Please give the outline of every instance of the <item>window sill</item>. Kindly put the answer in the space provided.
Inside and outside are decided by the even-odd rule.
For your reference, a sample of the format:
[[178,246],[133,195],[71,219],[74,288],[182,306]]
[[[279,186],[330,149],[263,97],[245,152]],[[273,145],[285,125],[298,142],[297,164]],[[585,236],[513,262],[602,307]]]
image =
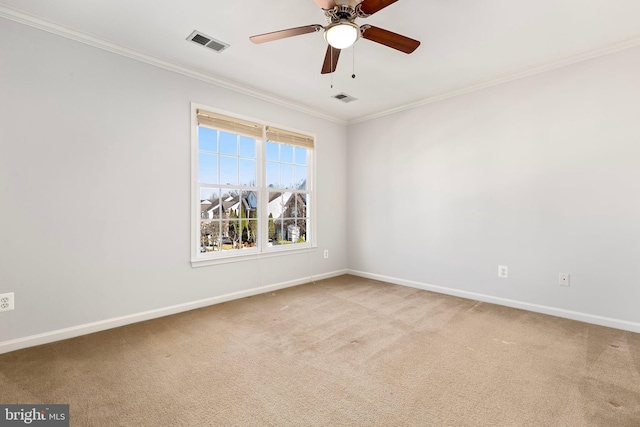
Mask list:
[[192,258],[191,263],[192,268],[203,267],[207,266],[241,262],[256,260],[266,258],[278,257],[283,256],[314,252],[317,250],[317,246],[305,246],[304,247],[277,249],[279,250],[271,250],[267,252],[254,252],[247,254],[235,254],[227,256],[223,256],[215,258],[197,259]]

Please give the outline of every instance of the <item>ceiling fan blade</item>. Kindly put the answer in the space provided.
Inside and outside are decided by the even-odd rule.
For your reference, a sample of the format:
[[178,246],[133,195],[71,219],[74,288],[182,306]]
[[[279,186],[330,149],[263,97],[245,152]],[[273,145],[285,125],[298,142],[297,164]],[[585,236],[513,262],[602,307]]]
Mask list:
[[367,15],[371,15],[388,6],[394,3],[399,0],[364,0],[360,5],[361,10]]
[[306,26],[299,27],[283,30],[257,35],[250,37],[250,39],[253,43],[258,44],[277,40],[290,37],[295,36],[301,35],[309,33],[318,32],[324,28],[320,25],[310,25]]
[[334,1],[335,0],[314,0],[316,4],[324,10],[328,10],[333,9],[336,5]]
[[341,50],[331,47],[333,46],[328,45],[322,69],[321,74],[333,73],[336,69],[339,57]]
[[364,38],[384,45],[408,54],[412,53],[420,44],[420,41],[409,38],[393,32],[369,25],[360,27],[364,30],[362,36]]

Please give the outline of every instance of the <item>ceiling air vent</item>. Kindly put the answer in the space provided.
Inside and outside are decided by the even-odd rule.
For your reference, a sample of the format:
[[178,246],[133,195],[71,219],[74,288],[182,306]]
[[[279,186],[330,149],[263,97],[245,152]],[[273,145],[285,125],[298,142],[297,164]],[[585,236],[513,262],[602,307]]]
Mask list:
[[219,53],[229,47],[230,45],[215,39],[200,32],[195,31],[186,39],[188,40],[209,48]]
[[348,103],[356,100],[358,99],[354,97],[344,93],[340,93],[332,97],[346,103]]

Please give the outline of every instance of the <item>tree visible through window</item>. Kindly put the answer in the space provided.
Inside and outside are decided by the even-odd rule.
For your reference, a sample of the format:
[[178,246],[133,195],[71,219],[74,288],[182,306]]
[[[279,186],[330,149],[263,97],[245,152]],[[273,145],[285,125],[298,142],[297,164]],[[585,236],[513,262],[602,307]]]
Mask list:
[[198,109],[197,114],[196,138],[194,150],[197,181],[194,185],[197,201],[197,237],[193,260],[201,260],[309,246],[311,242],[311,176],[314,142],[312,137],[302,134],[221,115]]

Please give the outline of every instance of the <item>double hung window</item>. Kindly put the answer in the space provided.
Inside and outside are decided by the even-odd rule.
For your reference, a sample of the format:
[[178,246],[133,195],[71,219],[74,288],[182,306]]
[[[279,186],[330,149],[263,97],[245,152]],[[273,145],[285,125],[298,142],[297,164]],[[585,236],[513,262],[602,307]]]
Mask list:
[[314,138],[307,134],[211,111],[193,105],[192,172],[192,264],[198,265],[222,259],[279,252],[307,248],[313,246],[313,166]]

